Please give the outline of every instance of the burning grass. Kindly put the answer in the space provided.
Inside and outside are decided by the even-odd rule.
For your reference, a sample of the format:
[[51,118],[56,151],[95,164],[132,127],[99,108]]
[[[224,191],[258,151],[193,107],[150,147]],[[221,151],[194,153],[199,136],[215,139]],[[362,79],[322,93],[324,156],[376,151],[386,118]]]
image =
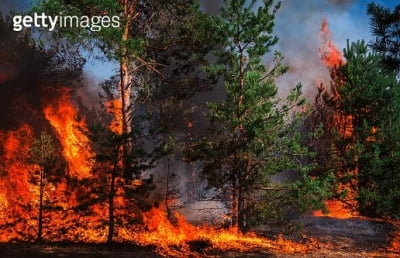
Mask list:
[[[182,216],[176,213],[172,222],[168,219],[164,209],[155,207],[143,214],[143,224],[135,228],[119,227],[115,243],[109,245],[88,241],[78,243],[73,241],[61,242],[51,242],[41,245],[36,245],[19,243],[19,251],[9,247],[17,244],[6,244],[0,245],[0,253],[12,254],[6,257],[21,257],[21,251],[26,256],[36,254],[41,257],[51,257],[55,254],[63,254],[67,256],[82,257],[129,257],[141,255],[148,257],[235,257],[240,256],[263,257],[267,256],[288,257],[294,256],[319,257],[370,257],[374,256],[397,257],[400,253],[398,242],[398,234],[399,226],[398,222],[393,221],[393,224],[365,219],[340,219],[308,216],[309,222],[315,224],[314,226],[306,225],[306,235],[301,242],[297,242],[285,239],[281,234],[275,239],[265,238],[254,232],[243,234],[239,232],[235,228],[227,229],[219,229],[204,225],[200,226],[189,225]],[[106,240],[105,236],[98,238],[92,235],[92,240]],[[87,231],[86,235],[90,232],[106,232],[93,229],[93,231]],[[327,227],[332,226],[334,230]]]
[[165,255],[177,255],[181,252],[186,253],[192,253],[192,250],[200,250],[206,252],[211,250],[215,250],[225,251],[234,250],[238,252],[248,252],[254,250],[265,250],[283,253],[305,253],[314,250],[319,246],[315,239],[311,239],[306,243],[299,243],[286,239],[280,234],[275,241],[258,235],[254,232],[243,234],[235,227],[227,229],[218,229],[206,225],[196,226],[189,224],[181,214],[175,212],[176,223],[172,223],[168,219],[164,210],[160,208],[152,208],[151,210],[143,214],[144,226],[143,230],[135,232],[130,235],[132,241],[144,246],[149,245],[157,246],[158,252]]

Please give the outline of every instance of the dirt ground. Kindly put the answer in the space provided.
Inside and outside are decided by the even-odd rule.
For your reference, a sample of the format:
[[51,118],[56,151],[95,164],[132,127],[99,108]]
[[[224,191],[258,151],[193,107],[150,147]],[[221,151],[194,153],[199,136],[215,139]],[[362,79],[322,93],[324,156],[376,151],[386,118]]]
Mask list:
[[155,252],[155,248],[151,247],[143,247],[132,245],[117,244],[110,246],[81,243],[83,244],[75,243],[52,243],[44,244],[22,243],[2,243],[0,246],[0,257],[3,258],[51,258],[55,257],[82,258],[121,258],[142,257],[157,258],[162,257]]
[[[390,246],[396,234],[399,232],[400,228],[398,224],[362,218],[339,219],[327,217],[304,216],[299,221],[303,228],[303,232],[306,237],[315,238],[319,244],[319,248],[307,254],[297,254],[296,257],[400,257],[400,249],[396,250],[391,250]],[[291,257],[291,255],[277,255],[277,257]]]

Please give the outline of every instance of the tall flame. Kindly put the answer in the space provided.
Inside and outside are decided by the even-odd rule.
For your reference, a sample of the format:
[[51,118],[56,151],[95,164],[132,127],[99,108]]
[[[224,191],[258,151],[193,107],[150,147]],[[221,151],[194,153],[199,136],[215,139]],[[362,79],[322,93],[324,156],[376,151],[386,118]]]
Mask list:
[[66,88],[61,88],[62,95],[56,102],[45,107],[43,111],[47,120],[55,130],[63,149],[62,153],[65,159],[68,163],[70,175],[79,179],[90,177],[93,164],[94,153],[92,152],[89,139],[83,132],[83,130],[87,130],[84,119],[77,120],[78,118],[76,109],[71,101],[70,90]]
[[344,57],[333,42],[332,39],[332,35],[328,25],[327,19],[323,19],[322,24],[320,30],[320,35],[322,43],[322,45],[319,50],[321,57],[322,60],[327,67],[331,69],[335,67],[345,63]]
[[[345,59],[332,40],[332,34],[329,28],[327,19],[323,19],[320,30],[321,46],[319,50],[321,59],[327,68],[332,71],[334,68],[345,64]],[[313,216],[327,216],[340,219],[345,219],[357,216],[358,214],[347,204],[339,200],[326,200],[325,205],[329,213],[325,214],[320,210],[314,211]],[[332,126],[334,126],[340,135],[345,138],[351,138],[353,134],[353,116],[351,115],[335,114],[332,120]],[[348,203],[355,208],[355,193],[349,185],[345,184],[340,184],[338,188],[339,191],[345,190],[349,193],[346,198]],[[340,97],[339,93],[334,89],[332,93],[334,98],[339,99]],[[337,175],[340,177],[342,173],[340,171],[336,171]]]
[[[8,229],[6,234],[0,233],[0,241],[7,241],[11,239],[20,237],[20,232],[30,232],[32,225],[29,219],[28,211],[32,201],[35,190],[29,183],[29,177],[35,168],[31,165],[25,163],[29,157],[29,148],[32,142],[32,130],[29,126],[24,124],[18,130],[5,132],[0,132],[0,141],[4,152],[1,158],[0,193],[0,209],[1,225],[13,225]],[[25,218],[28,221],[24,222]]]

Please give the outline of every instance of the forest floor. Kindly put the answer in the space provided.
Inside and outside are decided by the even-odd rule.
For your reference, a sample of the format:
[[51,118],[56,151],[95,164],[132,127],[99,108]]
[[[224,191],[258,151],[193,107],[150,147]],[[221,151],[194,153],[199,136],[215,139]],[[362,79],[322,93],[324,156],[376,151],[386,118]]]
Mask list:
[[[307,243],[311,239],[315,239],[312,250],[306,253],[299,253],[289,254],[273,252],[269,250],[253,250],[245,253],[241,253],[236,251],[223,251],[214,249],[200,250],[192,255],[183,254],[178,257],[193,257],[197,256],[202,257],[400,257],[400,233],[400,224],[395,222],[386,222],[361,218],[339,219],[324,217],[305,216],[296,220],[301,227],[301,233],[296,236],[286,236],[300,243]],[[26,257],[39,258],[62,257],[108,258],[143,257],[163,257],[157,253],[155,246],[144,247],[130,244],[115,244],[110,246],[97,244],[75,243],[47,243],[43,244],[25,243],[0,243],[0,257],[5,258]],[[274,233],[267,230],[260,229],[260,233],[269,237],[273,237]],[[397,243],[397,246],[392,246]]]
[[276,257],[359,257],[400,257],[400,237],[399,239],[400,226],[399,222],[375,220],[359,217],[355,218],[343,219],[324,217],[304,216],[298,220],[302,228],[303,237],[308,238],[313,238],[318,241],[317,248],[309,253],[292,255],[282,254],[275,254]]

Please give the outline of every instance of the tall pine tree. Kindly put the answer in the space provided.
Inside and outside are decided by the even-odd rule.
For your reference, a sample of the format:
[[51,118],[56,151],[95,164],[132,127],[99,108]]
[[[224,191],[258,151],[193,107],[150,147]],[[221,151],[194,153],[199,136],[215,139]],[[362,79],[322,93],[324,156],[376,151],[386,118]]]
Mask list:
[[[278,90],[274,81],[287,70],[282,64],[282,54],[275,52],[273,59],[266,65],[262,63],[279,39],[273,35],[274,19],[280,4],[273,1],[258,1],[230,0],[225,2],[218,21],[221,41],[221,49],[215,53],[217,59],[216,64],[207,69],[210,74],[223,81],[225,88],[225,98],[221,103],[215,102],[209,102],[210,129],[211,133],[200,148],[204,167],[203,174],[208,180],[209,184],[219,190],[219,198],[225,199],[230,210],[231,223],[242,231],[246,231],[257,212],[254,212],[262,205],[264,192],[280,190],[267,184],[270,175],[299,165],[298,161],[302,159],[305,150],[298,142],[297,134],[289,129],[290,126],[295,127],[296,122],[295,107],[303,105],[304,101],[301,97],[301,84],[297,85],[290,93],[286,101],[281,101],[278,96]],[[298,184],[298,188],[307,184]]]

